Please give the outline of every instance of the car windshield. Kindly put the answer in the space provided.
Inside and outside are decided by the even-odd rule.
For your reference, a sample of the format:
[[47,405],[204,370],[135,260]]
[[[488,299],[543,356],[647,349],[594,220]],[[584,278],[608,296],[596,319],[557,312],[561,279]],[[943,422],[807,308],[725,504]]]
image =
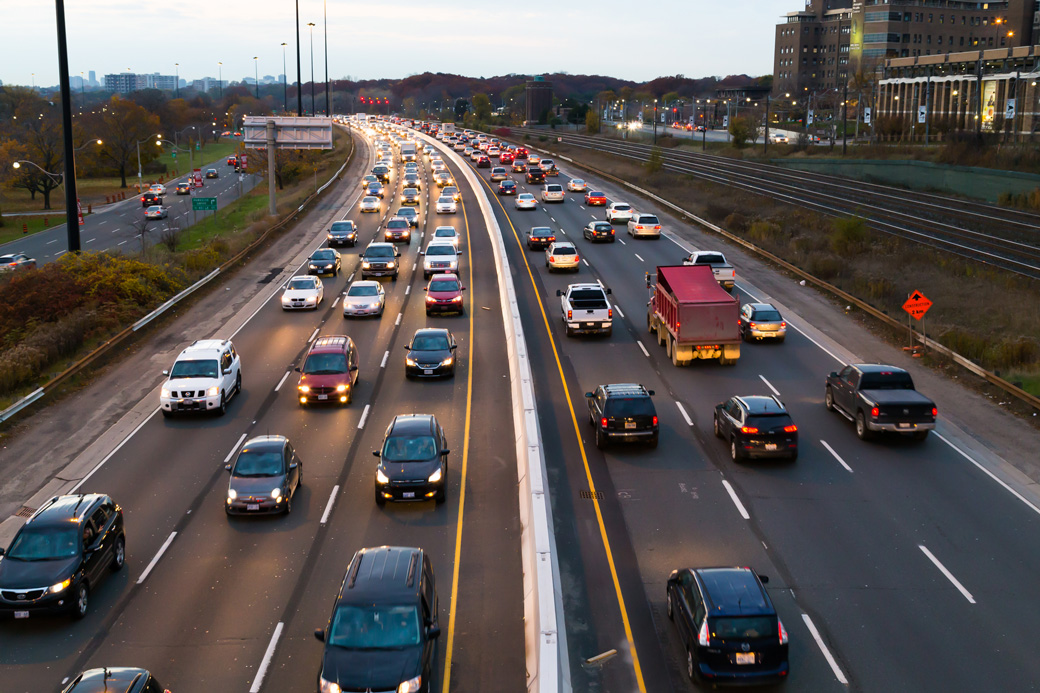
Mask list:
[[312,260],[334,260],[335,256],[334,251],[330,250],[317,250],[311,257]]
[[385,258],[394,256],[394,252],[392,248],[388,247],[371,247],[366,250],[365,257],[368,258]]
[[376,286],[368,285],[352,285],[346,294],[349,296],[378,296],[378,289]]
[[754,312],[753,317],[754,320],[769,322],[780,321],[782,319],[778,311],[772,310],[759,310]]
[[6,554],[5,558],[28,561],[51,560],[69,558],[77,555],[79,546],[78,542],[79,532],[78,526],[72,527],[42,527],[26,527],[17,535]]
[[576,255],[576,250],[572,247],[568,247],[556,247],[553,251],[553,255]]
[[379,204],[379,202],[378,198],[369,196],[363,199],[363,203],[368,204]]
[[335,232],[348,232],[352,231],[354,227],[353,222],[347,221],[342,221],[338,222],[334,222],[332,225],[331,230]]
[[536,237],[552,235],[551,229],[546,227],[537,227],[531,229],[531,235]]
[[710,620],[711,631],[711,637],[720,639],[739,638],[762,638],[776,635],[778,626],[776,617],[768,616],[757,616],[753,617],[717,618]]
[[407,228],[408,226],[407,222],[401,218],[397,220],[392,220],[387,223],[387,228],[392,229],[398,229]]
[[597,231],[609,231],[613,228],[610,223],[604,222],[599,222],[594,225],[594,229]]
[[280,475],[283,471],[282,453],[280,449],[270,448],[252,449],[246,447],[238,457],[233,470],[233,475],[243,477],[258,477]]
[[341,374],[347,372],[347,362],[346,355],[342,353],[316,353],[308,356],[303,369],[304,374],[318,375]]
[[217,360],[178,360],[174,365],[170,375],[170,379],[179,378],[216,378],[219,372]]
[[427,248],[426,255],[455,255],[454,247],[450,245],[431,245]]
[[631,209],[630,205],[624,204],[615,204],[613,208],[618,211],[627,211]]
[[410,349],[417,351],[443,351],[449,348],[447,336],[438,334],[427,334],[423,335],[415,335]]
[[524,193],[519,196],[518,199],[523,200],[533,200],[533,195],[532,195],[528,193]]
[[436,292],[454,292],[459,290],[459,285],[457,281],[450,279],[446,279],[442,280],[435,280],[430,282],[429,291]]
[[396,211],[397,216],[407,217],[416,216],[417,214],[416,210],[411,208],[403,208]]
[[697,264],[724,264],[724,259],[722,255],[714,253],[710,254],[701,253],[697,258]]
[[382,452],[382,458],[387,461],[392,462],[423,461],[429,460],[435,457],[437,453],[437,445],[435,439],[431,436],[392,436],[386,439]]
[[595,191],[587,193],[589,197],[605,197],[604,193],[600,192],[596,192]]
[[299,290],[316,289],[316,283],[313,279],[305,278],[294,278],[288,283],[287,289],[292,290]]
[[500,185],[504,188],[508,188],[515,187],[515,183],[511,181],[505,181]]
[[651,416],[655,415],[655,409],[651,400],[647,397],[624,397],[622,398],[610,398],[607,400],[604,413],[608,416],[618,417]]
[[395,649],[420,645],[420,624],[418,611],[415,606],[387,606],[381,605],[361,607],[345,605],[337,608],[332,620],[327,639],[328,644],[339,647],[364,650]]

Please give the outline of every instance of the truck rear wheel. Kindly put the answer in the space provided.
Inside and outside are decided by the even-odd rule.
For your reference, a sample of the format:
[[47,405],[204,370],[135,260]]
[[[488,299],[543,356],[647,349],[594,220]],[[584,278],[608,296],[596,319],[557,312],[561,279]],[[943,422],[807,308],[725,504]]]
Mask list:
[[862,440],[868,440],[872,437],[872,433],[867,426],[863,412],[861,411],[857,413],[855,421],[856,435]]
[[673,365],[677,366],[682,365],[678,357],[678,349],[673,338],[669,338],[670,355],[672,360]]

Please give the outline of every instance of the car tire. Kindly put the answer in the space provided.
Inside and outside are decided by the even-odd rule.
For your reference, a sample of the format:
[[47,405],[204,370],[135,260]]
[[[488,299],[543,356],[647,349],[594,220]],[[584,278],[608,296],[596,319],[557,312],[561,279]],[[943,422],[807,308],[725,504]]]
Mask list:
[[169,411],[165,409],[161,409],[162,414],[164,418],[170,418],[173,416],[173,412]]
[[713,416],[713,425],[714,435],[718,438],[722,438],[722,432],[719,423],[717,414]]
[[292,493],[286,497],[285,501],[285,505],[284,514],[287,516],[291,514],[292,506]]
[[666,613],[669,620],[674,620],[674,611],[672,594],[670,589],[666,589]]
[[219,406],[217,410],[217,416],[224,416],[227,412],[227,402],[225,394],[222,392]]
[[109,569],[113,572],[119,572],[125,565],[125,535],[120,535],[116,540],[113,550],[113,558]]
[[830,387],[827,387],[825,391],[825,406],[828,411],[834,411],[835,409],[832,391]]
[[798,457],[798,453],[799,452],[795,451],[788,456],[788,461],[793,463],[793,462],[797,461]]
[[447,473],[445,473],[444,481],[439,491],[435,495],[435,503],[439,505],[444,503],[446,500]]
[[240,369],[236,376],[236,382],[235,389],[236,397],[241,391],[241,385],[242,379],[241,372]]
[[691,681],[696,681],[696,671],[694,666],[694,662],[692,653],[688,649],[687,654],[687,674]]
[[81,620],[87,615],[89,608],[89,587],[85,581],[80,583],[76,590],[76,596],[72,606],[72,617],[77,620]]
[[862,440],[868,440],[872,437],[872,433],[867,426],[863,412],[861,411],[857,413],[855,421],[857,437]]
[[736,444],[736,438],[732,437],[730,441],[730,448],[731,460],[734,462],[738,462],[741,460],[741,456]]
[[596,447],[601,450],[605,448],[607,444],[607,439],[602,430],[597,427],[596,434]]
[[386,500],[379,491],[378,488],[375,492],[375,502],[377,506],[381,508],[386,506]]

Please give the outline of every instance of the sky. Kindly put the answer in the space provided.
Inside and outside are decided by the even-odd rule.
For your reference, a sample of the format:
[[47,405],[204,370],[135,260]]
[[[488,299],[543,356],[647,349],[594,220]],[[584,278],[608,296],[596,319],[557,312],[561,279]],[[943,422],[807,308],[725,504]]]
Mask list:
[[[643,6],[631,0],[540,4],[459,0],[446,4],[408,0],[370,3],[328,0],[329,74],[331,78],[401,78],[426,71],[454,73],[474,77],[561,72],[605,75],[641,82],[660,76],[682,74],[689,77],[771,74],[774,27],[784,13],[804,7],[803,0],[663,0]],[[255,55],[260,77],[282,74],[282,42],[286,42],[291,83],[295,73],[295,5],[288,0],[253,0],[249,2],[143,2],[139,0],[65,0],[70,75],[95,71],[98,80],[113,72],[177,74],[184,78],[218,77],[218,61],[222,78],[233,81],[253,76]],[[58,79],[55,3],[38,0],[0,0],[0,17],[5,29],[0,48],[0,80],[5,84],[56,86]],[[310,43],[308,22],[314,22],[315,77],[324,80],[323,0],[299,0],[303,81],[310,82]]]

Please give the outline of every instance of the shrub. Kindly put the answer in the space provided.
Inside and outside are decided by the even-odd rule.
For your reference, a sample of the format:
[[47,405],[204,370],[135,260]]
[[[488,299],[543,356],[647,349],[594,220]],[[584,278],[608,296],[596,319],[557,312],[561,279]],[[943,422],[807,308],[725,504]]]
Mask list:
[[654,146],[651,151],[648,159],[645,165],[646,171],[652,175],[662,170],[663,162],[662,153],[660,147]]
[[726,217],[723,222],[724,229],[725,228],[732,231],[743,233],[748,229],[748,220],[743,215],[738,212],[733,212]]
[[500,137],[510,137],[512,134],[510,128],[506,127],[498,127],[492,133]]
[[749,238],[753,241],[760,244],[772,244],[779,243],[783,232],[780,226],[774,222],[763,220],[757,220],[751,224],[748,233]]
[[868,236],[868,232],[865,220],[859,217],[848,217],[846,218],[837,218],[832,221],[832,229],[830,235],[831,246],[835,253],[842,255],[850,255],[861,251],[864,247]]
[[844,263],[842,259],[833,255],[820,253],[814,253],[807,258],[805,265],[805,270],[817,278],[828,281],[839,275],[844,265]]

